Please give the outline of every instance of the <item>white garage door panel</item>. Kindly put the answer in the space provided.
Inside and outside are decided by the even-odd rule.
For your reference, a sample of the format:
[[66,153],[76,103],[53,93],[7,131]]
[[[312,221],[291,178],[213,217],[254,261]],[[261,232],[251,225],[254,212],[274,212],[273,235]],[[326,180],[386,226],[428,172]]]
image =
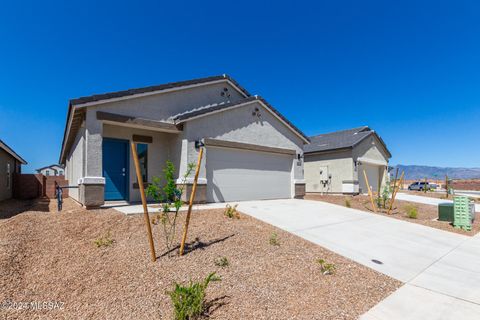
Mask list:
[[367,175],[369,184],[373,191],[376,192],[378,191],[379,171],[379,166],[375,165],[367,164],[363,164],[359,166],[360,171],[358,172],[359,178],[359,186],[361,190],[362,193],[368,193],[368,191],[365,180],[363,171],[364,169]]
[[208,147],[206,155],[207,175],[207,201],[212,202],[234,201],[247,200],[266,199],[291,198],[291,171],[293,160],[292,155],[241,150],[228,148]]

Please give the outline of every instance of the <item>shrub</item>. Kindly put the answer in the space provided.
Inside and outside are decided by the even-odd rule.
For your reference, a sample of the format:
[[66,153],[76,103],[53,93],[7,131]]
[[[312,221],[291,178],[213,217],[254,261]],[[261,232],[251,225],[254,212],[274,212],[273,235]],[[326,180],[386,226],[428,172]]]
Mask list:
[[97,248],[103,247],[107,247],[111,246],[114,242],[114,241],[111,237],[111,236],[110,232],[108,232],[103,236],[94,240],[94,244],[98,247]]
[[224,212],[224,215],[229,218],[234,219],[232,218],[240,219],[240,215],[237,211],[236,209],[238,205],[237,204],[232,207],[229,203],[228,205],[227,203],[226,208]]
[[323,259],[318,259],[317,262],[320,266],[322,274],[326,275],[330,275],[334,274],[336,270],[336,266],[332,263],[325,263],[327,262]]
[[211,281],[218,281],[222,280],[214,273],[210,273],[202,282],[191,282],[185,286],[175,282],[175,287],[173,291],[166,292],[171,298],[174,308],[174,319],[179,320],[188,320],[197,319],[205,313],[206,309],[205,292],[208,286]]
[[416,206],[414,205],[408,205],[404,207],[408,217],[412,219],[417,219],[418,215],[418,210]]
[[280,242],[279,242],[277,233],[273,232],[270,237],[269,240],[270,245],[279,246],[280,244]]
[[214,262],[216,266],[223,267],[227,267],[229,264],[229,262],[227,258],[225,257],[220,257],[216,259],[215,260]]
[[345,205],[347,208],[351,208],[351,203],[349,199],[347,198],[345,198]]

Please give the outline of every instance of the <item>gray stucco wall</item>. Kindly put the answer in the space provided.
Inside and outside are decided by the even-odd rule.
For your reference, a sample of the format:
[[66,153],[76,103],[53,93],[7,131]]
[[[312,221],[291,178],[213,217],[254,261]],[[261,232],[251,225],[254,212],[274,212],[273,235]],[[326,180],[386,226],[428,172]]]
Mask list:
[[[146,130],[116,126],[105,124],[103,128],[103,137],[110,138],[124,139],[130,142],[133,134],[148,136],[152,137],[152,143],[148,143],[148,166],[147,170],[148,176],[148,182],[151,182],[154,176],[161,176],[163,175],[162,171],[165,166],[166,161],[172,159],[172,155],[175,150],[174,146],[177,139],[176,134],[157,132]],[[133,184],[137,182],[137,180],[133,157],[130,149],[129,156],[129,195],[130,201],[141,201],[139,189],[133,187]],[[174,164],[178,160],[173,160]]]
[[[68,181],[70,186],[78,186],[78,179],[84,177],[85,168],[84,164],[85,144],[85,128],[83,123],[82,126],[78,132],[71,149],[71,151],[67,158],[65,170],[65,176]],[[79,201],[79,190],[76,188],[70,188],[69,191],[69,196],[78,201]]]
[[[342,193],[342,182],[345,180],[354,180],[354,164],[352,158],[352,154],[351,150],[345,150],[345,151],[320,154],[305,155],[305,170],[306,192],[319,192]],[[323,167],[328,167],[328,172],[332,177],[329,183],[325,186],[320,183],[319,171]]]
[[[198,153],[194,144],[195,140],[206,138],[212,138],[230,141],[254,144],[273,147],[286,148],[296,150],[297,154],[303,152],[303,140],[299,137],[260,104],[257,102],[248,105],[225,111],[189,121],[184,126],[184,138],[188,140],[187,157],[187,162],[197,162]],[[294,175],[293,179],[298,180],[303,180],[303,162],[297,166],[297,160],[292,161]],[[205,162],[203,160],[199,177],[206,178],[206,169]],[[256,107],[260,109],[261,113],[261,118],[254,117],[252,113]],[[208,160],[208,147],[205,156]]]
[[[0,201],[12,198],[13,194],[13,174],[15,171],[15,159],[9,154],[2,149],[0,149]],[[7,186],[7,164],[10,168],[10,182],[9,186]]]
[[[142,118],[148,119],[165,121],[172,116],[198,107],[230,101],[233,102],[240,100],[243,96],[226,82],[203,85],[198,87],[187,89],[157,94],[119,101],[100,104],[96,106],[89,107],[89,110],[96,111],[98,110]],[[221,95],[224,88],[228,88],[229,98]]]

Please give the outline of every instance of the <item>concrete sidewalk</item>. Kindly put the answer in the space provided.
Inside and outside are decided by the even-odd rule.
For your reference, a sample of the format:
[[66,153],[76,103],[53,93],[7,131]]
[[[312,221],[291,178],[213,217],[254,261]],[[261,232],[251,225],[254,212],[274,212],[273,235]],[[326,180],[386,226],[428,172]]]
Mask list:
[[480,314],[480,244],[480,237],[469,237],[370,213],[318,201],[296,200],[281,200],[240,202],[238,210],[295,234],[360,263],[406,283],[405,285],[364,315],[362,319],[478,319]]
[[[396,199],[401,200],[413,202],[438,206],[438,204],[443,203],[453,203],[453,201],[451,200],[434,198],[430,197],[414,195],[399,192],[396,197]],[[480,212],[480,204],[475,204],[475,210],[476,212]]]

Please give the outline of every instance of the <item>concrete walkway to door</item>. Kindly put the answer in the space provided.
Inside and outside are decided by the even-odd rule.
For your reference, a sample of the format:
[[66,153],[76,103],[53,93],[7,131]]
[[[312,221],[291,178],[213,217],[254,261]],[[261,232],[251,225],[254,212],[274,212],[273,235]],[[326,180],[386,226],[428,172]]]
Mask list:
[[363,316],[363,319],[477,319],[480,311],[480,237],[472,238],[404,221],[318,201],[298,200],[277,200],[240,202],[237,210],[290,232],[401,281],[406,284]]

